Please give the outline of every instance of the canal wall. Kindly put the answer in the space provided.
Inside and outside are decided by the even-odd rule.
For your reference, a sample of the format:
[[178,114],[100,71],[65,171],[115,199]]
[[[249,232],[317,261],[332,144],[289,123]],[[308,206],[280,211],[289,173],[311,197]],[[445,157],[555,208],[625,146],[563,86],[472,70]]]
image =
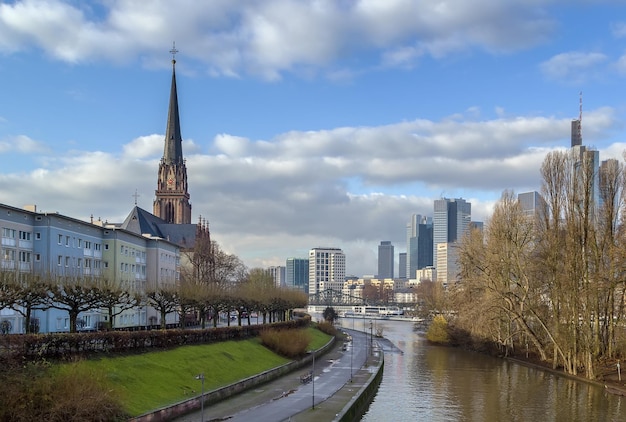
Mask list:
[[[202,398],[204,401],[204,405],[210,405],[217,402],[283,376],[311,363],[314,355],[310,354],[303,358],[280,366],[253,376],[249,377],[237,382],[214,390],[208,391],[201,395],[155,410],[133,418],[129,419],[130,422],[164,422],[191,412],[200,410],[202,406]],[[333,346],[336,340],[333,336],[327,344],[315,351],[316,358],[328,352]]]
[[369,378],[354,396],[337,415],[333,422],[349,422],[359,420],[364,415],[377,392],[383,376],[384,360],[384,353],[379,349],[376,353],[377,359],[373,360],[374,368]]

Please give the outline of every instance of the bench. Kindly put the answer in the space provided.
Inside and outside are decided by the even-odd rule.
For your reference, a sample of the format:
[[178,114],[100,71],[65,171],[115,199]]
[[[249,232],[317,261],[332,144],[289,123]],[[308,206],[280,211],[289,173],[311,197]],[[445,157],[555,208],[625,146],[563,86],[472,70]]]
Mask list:
[[305,384],[311,381],[312,379],[312,373],[310,372],[307,373],[300,376],[300,382],[303,384]]

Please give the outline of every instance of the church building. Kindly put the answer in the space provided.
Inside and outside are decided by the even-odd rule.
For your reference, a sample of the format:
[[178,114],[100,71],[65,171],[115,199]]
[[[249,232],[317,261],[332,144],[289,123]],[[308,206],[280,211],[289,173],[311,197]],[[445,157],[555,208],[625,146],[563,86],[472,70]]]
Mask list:
[[[197,224],[191,224],[191,206],[188,185],[186,162],[183,156],[175,69],[176,61],[173,57],[172,62],[172,76],[169,106],[163,156],[160,162],[157,177],[157,186],[152,214],[136,205],[120,227],[126,230],[143,235],[148,234],[154,237],[161,237],[179,245],[184,250],[189,250],[194,247],[196,238],[202,237],[210,240],[210,234],[207,221],[200,217]],[[174,56],[177,51],[174,47],[171,52]]]

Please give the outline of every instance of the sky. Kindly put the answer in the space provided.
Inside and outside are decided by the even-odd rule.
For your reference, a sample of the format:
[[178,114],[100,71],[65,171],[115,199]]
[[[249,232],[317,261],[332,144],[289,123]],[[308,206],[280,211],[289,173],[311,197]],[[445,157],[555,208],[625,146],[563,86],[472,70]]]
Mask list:
[[135,205],[152,212],[159,162],[163,151],[172,69],[170,49],[176,43],[176,72],[181,124],[194,223],[202,218],[209,222],[213,239],[251,268],[285,264],[286,257],[306,257],[313,247],[339,247],[346,253],[346,274],[361,275],[377,273],[377,247],[381,240],[391,240],[397,253],[406,251],[406,225],[412,214],[432,215],[435,198],[465,198],[472,205],[472,220],[488,222],[493,206],[506,189],[517,193],[542,189],[539,168],[548,151],[570,147],[570,122],[582,115],[583,144],[599,149],[601,159],[622,158],[626,145],[626,0],[211,0],[143,0],[7,0],[0,2],[0,203],[18,207],[33,203],[41,212],[56,212],[86,221],[92,218],[121,223]]

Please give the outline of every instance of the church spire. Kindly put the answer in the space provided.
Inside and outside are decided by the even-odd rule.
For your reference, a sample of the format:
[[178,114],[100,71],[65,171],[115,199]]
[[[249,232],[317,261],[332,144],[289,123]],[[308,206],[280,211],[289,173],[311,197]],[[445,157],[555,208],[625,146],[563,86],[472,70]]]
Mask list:
[[179,112],[178,105],[175,67],[176,61],[175,56],[178,51],[174,45],[170,52],[172,55],[172,78],[170,96],[168,116],[165,141],[164,153],[163,160],[169,164],[183,164],[182,139],[180,128]]
[[172,63],[173,69],[169,108],[164,150],[164,154],[159,165],[156,196],[153,206],[154,214],[169,224],[191,224],[191,205],[189,201],[188,183],[186,166],[182,151],[182,140],[180,128],[175,71],[175,56],[177,52],[175,45],[170,52],[173,56]]

